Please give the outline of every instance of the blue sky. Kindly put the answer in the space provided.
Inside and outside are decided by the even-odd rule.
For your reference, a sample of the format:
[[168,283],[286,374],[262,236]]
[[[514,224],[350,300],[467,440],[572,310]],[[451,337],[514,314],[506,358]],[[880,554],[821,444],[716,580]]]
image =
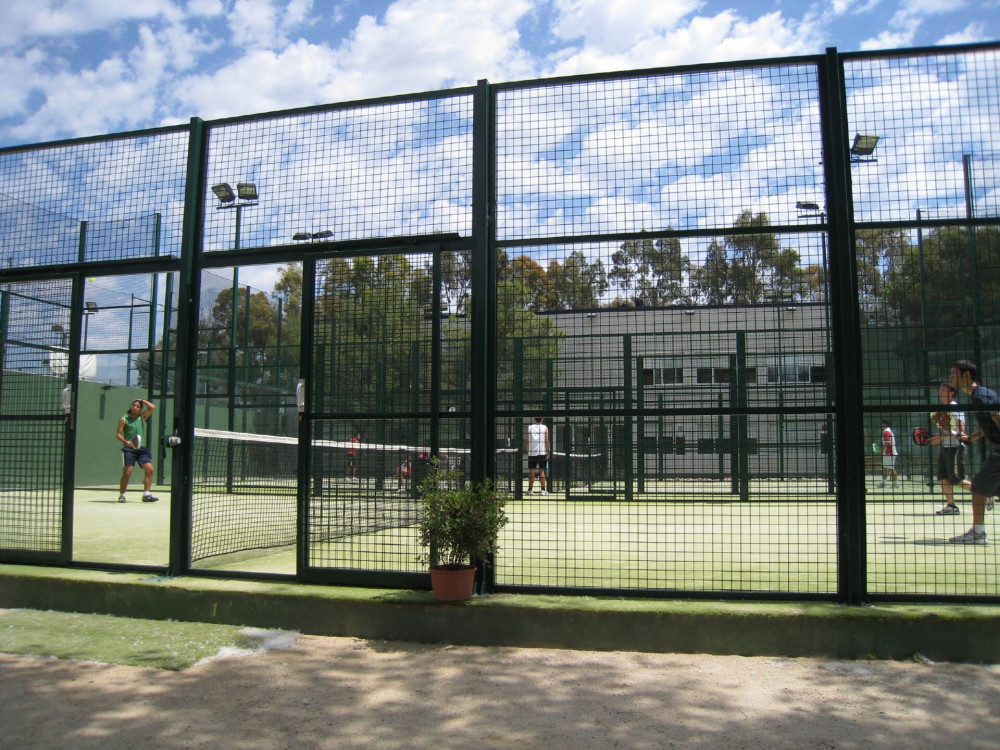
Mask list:
[[183,123],[193,116],[212,118],[468,85],[483,77],[496,82],[561,75],[817,53],[831,46],[847,51],[992,41],[1000,39],[1000,0],[835,0],[831,2],[650,0],[141,0],[5,0],[0,37],[0,147]]

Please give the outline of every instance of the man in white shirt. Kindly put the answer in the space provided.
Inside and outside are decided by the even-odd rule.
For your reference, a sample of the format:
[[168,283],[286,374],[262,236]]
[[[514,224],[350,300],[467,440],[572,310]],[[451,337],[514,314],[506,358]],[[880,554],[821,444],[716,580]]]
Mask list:
[[550,451],[549,429],[542,422],[542,417],[535,417],[533,423],[528,426],[528,464],[529,482],[528,493],[532,493],[536,472],[539,476],[541,494],[547,494],[547,480],[546,469]]

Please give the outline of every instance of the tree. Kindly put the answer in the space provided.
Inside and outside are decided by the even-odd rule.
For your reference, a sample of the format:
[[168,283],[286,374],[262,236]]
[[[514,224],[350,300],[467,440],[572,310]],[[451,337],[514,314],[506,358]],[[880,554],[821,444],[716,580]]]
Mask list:
[[628,296],[631,292],[637,303],[653,306],[690,303],[690,298],[686,290],[686,283],[692,268],[690,260],[682,251],[680,241],[676,238],[662,238],[654,241],[650,237],[640,239],[626,240],[612,256],[612,268],[608,275]]
[[[788,254],[780,249],[777,237],[772,232],[762,232],[732,234],[725,237],[729,265],[727,283],[728,296],[733,303],[739,305],[761,304],[766,298],[765,291],[769,289],[779,292],[783,291],[781,285],[790,270],[797,262],[797,252],[794,263]],[[738,229],[764,229],[770,225],[767,213],[754,214],[748,209],[743,211],[733,226]]]
[[889,305],[889,299],[886,295],[886,281],[897,273],[899,264],[909,252],[909,241],[905,230],[897,229],[867,229],[856,232],[855,251],[858,285],[858,301],[862,316],[868,323],[894,323],[899,322],[898,310]]
[[[319,411],[352,413],[412,410],[422,385],[428,383],[431,352],[429,327],[425,322],[425,311],[431,308],[430,288],[427,269],[414,264],[403,254],[388,254],[374,257],[337,258],[323,261],[317,269],[317,290],[314,341],[318,383],[314,383],[315,402]],[[387,439],[389,434],[380,434],[375,439]],[[393,437],[409,437],[393,432]]]
[[708,248],[704,263],[692,271],[692,288],[696,295],[708,305],[721,305],[729,301],[729,262],[725,247],[713,238]]
[[1000,231],[992,227],[978,228],[972,238],[966,228],[945,226],[931,230],[923,238],[921,243],[904,245],[884,281],[885,305],[902,324],[927,326],[925,336],[929,345],[944,344],[959,331],[971,328],[975,314],[979,323],[995,322],[998,318],[997,301],[1000,297],[1000,282],[994,270],[1000,267]]
[[[562,335],[550,318],[539,315],[527,307],[523,302],[531,297],[522,280],[513,277],[498,283],[497,296],[498,309],[497,318],[497,371],[496,378],[498,390],[510,390],[519,387],[540,389],[546,387],[551,365],[556,360],[558,353],[558,338]],[[515,374],[520,371],[521,384],[515,383]]]
[[576,250],[571,253],[561,265],[557,260],[550,261],[547,276],[546,310],[577,310],[592,309],[598,306],[601,298],[609,288],[607,276],[600,258],[591,264],[582,251]]
[[507,270],[499,275],[499,281],[509,280],[520,283],[525,295],[522,303],[526,308],[537,312],[551,308],[551,299],[548,275],[546,271],[538,262],[526,255],[516,257],[507,267],[500,265]]

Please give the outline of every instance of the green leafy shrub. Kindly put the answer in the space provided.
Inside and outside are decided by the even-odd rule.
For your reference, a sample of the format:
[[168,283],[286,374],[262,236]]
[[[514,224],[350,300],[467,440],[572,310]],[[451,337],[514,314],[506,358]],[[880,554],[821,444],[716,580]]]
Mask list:
[[461,567],[486,558],[497,551],[499,533],[508,520],[504,510],[508,497],[507,493],[496,489],[492,481],[469,482],[459,470],[442,470],[434,460],[427,477],[419,486],[421,512],[418,526],[420,543],[430,551],[419,557],[421,561],[453,567]]

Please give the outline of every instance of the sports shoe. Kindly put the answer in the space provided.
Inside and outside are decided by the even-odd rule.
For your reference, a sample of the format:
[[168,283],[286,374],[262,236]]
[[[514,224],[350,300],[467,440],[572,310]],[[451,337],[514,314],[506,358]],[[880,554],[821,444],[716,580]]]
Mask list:
[[987,544],[987,535],[985,531],[977,532],[974,528],[970,528],[968,531],[961,535],[956,536],[949,539],[949,542],[955,544]]
[[118,502],[121,503],[126,503],[127,500],[125,495],[123,494],[121,495],[120,496]]
[[540,489],[540,494],[545,495],[549,494],[548,493],[548,491],[544,489]]
[[142,502],[150,503],[152,502],[156,502],[160,499],[151,494],[145,493],[142,498]]
[[897,481],[892,484],[892,488],[894,489],[898,489],[901,487],[901,483]]
[[950,504],[946,504],[940,510],[936,511],[935,515],[943,516],[948,515],[957,515],[961,513],[961,511],[956,505]]
[[875,487],[880,489],[885,487],[886,482],[883,480],[876,483]]

